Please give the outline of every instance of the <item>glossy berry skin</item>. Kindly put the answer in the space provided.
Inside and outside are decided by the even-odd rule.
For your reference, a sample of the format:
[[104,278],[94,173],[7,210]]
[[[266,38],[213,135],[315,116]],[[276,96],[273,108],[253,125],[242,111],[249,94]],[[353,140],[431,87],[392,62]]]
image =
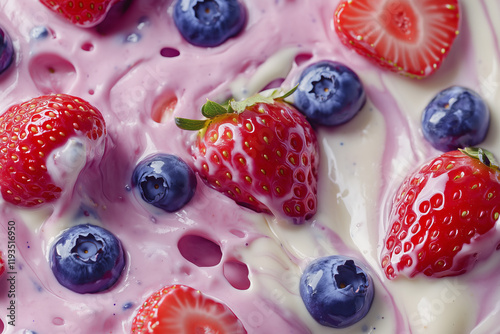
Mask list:
[[218,115],[208,120],[206,126],[200,131],[192,150],[195,169],[206,184],[232,199],[240,205],[258,212],[273,214],[278,217],[282,217],[296,224],[301,224],[314,215],[317,209],[317,174],[319,159],[317,138],[312,128],[302,114],[289,104],[279,99],[264,102],[246,101],[240,102],[243,106],[238,111]]
[[485,156],[475,149],[466,149],[467,154],[460,151],[447,152],[431,160],[406,178],[397,193],[393,202],[381,257],[381,264],[389,280],[401,275],[411,277],[422,274],[433,277],[456,276],[470,271],[477,262],[491,255],[500,243],[500,236],[497,225],[500,214],[500,171],[493,164],[493,155]]
[[178,157],[170,154],[156,154],[145,159],[138,163],[133,173],[132,180],[133,185],[137,188],[142,199],[148,203],[169,212],[173,212],[177,211],[186,205],[191,199],[195,193],[197,182],[195,174],[191,167]]
[[194,45],[202,47],[214,47],[223,43],[229,38],[238,34],[244,28],[246,21],[246,11],[244,6],[237,0],[178,0],[174,7],[173,18],[176,25],[179,31],[186,41]]
[[334,22],[335,30],[342,43],[381,67],[413,78],[422,78],[432,74],[441,66],[442,62],[447,56],[454,41],[459,32],[461,11],[458,0],[411,0],[407,1],[393,0],[344,0],[339,3],[334,15]]
[[366,95],[362,84],[356,73],[346,66],[340,63],[331,61],[321,61],[307,67],[301,74],[297,90],[294,96],[295,98],[294,103],[298,110],[302,112],[310,121],[318,124],[330,126],[342,124],[350,120],[359,112],[366,102]]
[[336,328],[344,328],[352,325],[364,318],[370,309],[374,298],[374,285],[371,276],[351,259],[347,257],[338,255],[334,255],[317,259],[313,262],[305,269],[300,281],[300,294],[307,309],[313,318],[319,323],[325,326]]
[[204,295],[203,293],[188,286],[182,285],[174,285],[165,287],[151,295],[142,305],[135,316],[132,323],[131,334],[158,334],[171,333],[182,334],[205,333],[230,334],[245,334],[247,333],[242,324],[233,312],[224,304]]
[[10,37],[6,31],[0,26],[0,74],[4,72],[9,68],[13,61],[14,57],[14,49],[12,41]]
[[125,255],[120,241],[109,231],[101,227],[89,224],[82,224],[70,228],[64,231],[53,245],[51,249],[50,260],[51,268],[54,275],[60,284],[73,291],[81,294],[88,293],[95,293],[106,290],[113,286],[120,277],[125,265]]
[[86,27],[86,28],[95,26],[104,20],[108,11],[109,11],[112,5],[120,0],[38,0],[44,5],[58,15],[64,18],[77,26]]
[[99,111],[87,102],[77,97],[63,94],[41,96],[12,106],[0,116],[0,135],[3,139],[0,143],[0,185],[2,195],[5,201],[22,207],[32,207],[51,202],[59,198],[65,185],[55,184],[47,170],[48,157],[53,150],[62,146],[72,137],[77,136],[88,143],[88,147],[100,148],[104,146],[104,139],[106,131],[104,119]]
[[475,146],[484,141],[488,131],[490,120],[490,114],[488,108],[482,98],[475,92],[467,88],[457,86],[453,86],[442,91],[436,95],[426,107],[422,119],[422,131],[426,139],[437,149],[445,152],[462,148]]

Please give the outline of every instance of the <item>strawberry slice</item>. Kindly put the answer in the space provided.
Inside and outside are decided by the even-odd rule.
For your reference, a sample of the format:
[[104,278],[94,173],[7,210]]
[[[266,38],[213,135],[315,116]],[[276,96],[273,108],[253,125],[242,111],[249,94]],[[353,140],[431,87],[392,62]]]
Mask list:
[[106,132],[104,119],[99,111],[83,99],[63,94],[39,96],[23,103],[11,106],[0,118],[0,178],[1,193],[5,201],[24,207],[32,207],[51,202],[60,197],[64,186],[69,188],[68,184],[57,184],[48,171],[48,160],[53,150],[66,144],[70,138],[79,137],[82,143],[88,143],[88,152],[95,154],[103,151],[94,149],[100,144],[104,145],[103,138]]
[[84,27],[91,27],[96,25],[102,21],[113,4],[120,0],[40,0],[41,3],[54,12],[76,25]]
[[344,0],[338,6],[334,16],[335,29],[342,42],[360,54],[367,57],[382,67],[414,78],[420,78],[425,77],[435,72],[449,52],[452,44],[459,32],[460,10],[458,0]]
[[184,285],[174,285],[165,287],[151,295],[142,305],[133,319],[131,333],[134,334],[146,334],[144,333],[163,334],[169,333],[182,334],[206,333],[208,334],[243,334],[247,333],[241,322],[227,306],[206,296],[199,291]]

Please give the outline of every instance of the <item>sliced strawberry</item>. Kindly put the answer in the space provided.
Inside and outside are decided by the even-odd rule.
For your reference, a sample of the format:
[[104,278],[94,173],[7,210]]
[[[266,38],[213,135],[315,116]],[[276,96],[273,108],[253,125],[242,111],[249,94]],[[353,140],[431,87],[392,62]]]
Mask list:
[[199,291],[184,285],[172,285],[164,288],[151,295],[143,304],[134,318],[132,324],[131,334],[143,334],[147,333],[160,334],[192,334],[196,333],[219,334],[243,334],[247,333],[241,322],[227,306],[206,296]]
[[425,77],[433,73],[437,70],[448,53],[454,40],[459,33],[460,11],[458,0],[344,0],[338,6],[334,16],[335,29],[342,42],[364,56],[368,57],[382,67],[412,77]]
[[439,277],[460,275],[471,270],[478,261],[486,258],[499,249],[500,243],[499,221],[500,215],[500,171],[491,153],[484,150],[469,148],[463,151],[454,151],[446,153],[434,159],[406,178],[396,196],[391,210],[390,223],[384,243],[382,254],[382,266],[388,278],[392,279],[400,275],[411,277],[422,273],[428,276]]
[[96,25],[104,19],[108,11],[113,4],[120,0],[38,0],[43,4],[54,12],[72,22],[73,24],[85,27],[91,27]]
[[53,201],[61,195],[63,185],[54,183],[47,169],[47,159],[53,150],[62,146],[72,137],[79,136],[92,145],[96,144],[105,133],[105,123],[101,113],[87,102],[79,98],[63,94],[41,96],[10,107],[0,118],[0,152],[0,185],[2,195],[5,201],[21,206],[30,207]]
[[211,187],[231,198],[240,205],[258,212],[270,213],[291,219],[296,224],[300,224],[314,215],[317,208],[317,172],[319,160],[317,138],[312,128],[302,114],[289,104],[283,101],[283,97],[275,98],[258,95],[240,103],[232,101],[227,108],[210,101],[203,108],[204,115],[210,119],[203,121],[194,121],[177,118],[177,123],[181,128],[193,130],[201,129],[192,153],[195,160],[195,168],[203,180]]

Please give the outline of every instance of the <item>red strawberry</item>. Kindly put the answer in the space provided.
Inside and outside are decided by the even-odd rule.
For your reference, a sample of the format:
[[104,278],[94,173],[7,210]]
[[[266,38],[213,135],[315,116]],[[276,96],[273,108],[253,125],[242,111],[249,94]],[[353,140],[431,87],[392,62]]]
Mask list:
[[101,113],[87,102],[79,98],[62,94],[41,96],[20,104],[12,106],[0,117],[0,152],[0,185],[2,195],[5,201],[22,206],[29,207],[52,201],[58,198],[62,192],[61,185],[55,185],[47,170],[47,159],[53,150],[64,145],[71,136],[81,136],[94,146],[105,133],[105,124]]
[[1,251],[0,254],[0,277],[5,271],[5,267],[6,269],[5,264],[3,259],[3,255]]
[[231,198],[239,204],[255,211],[283,215],[291,219],[298,225],[315,215],[317,204],[316,191],[317,187],[318,145],[314,131],[304,117],[295,108],[283,101],[288,94],[278,98],[257,96],[241,102],[230,102],[228,109],[208,100],[201,111],[208,120],[195,121],[176,118],[177,123],[181,128],[193,130],[201,129],[193,149],[196,169],[203,180],[211,187]]
[[425,77],[431,74],[440,67],[441,63],[447,55],[454,40],[458,34],[460,10],[458,0],[344,0],[338,6],[334,16],[335,29],[342,42],[364,56],[368,57],[384,68],[412,77]]
[[500,231],[497,225],[500,215],[500,171],[491,153],[480,149],[468,149],[445,153],[426,164],[406,179],[397,193],[392,208],[389,227],[382,252],[382,265],[388,278],[392,279],[401,274],[411,277],[421,273],[428,276],[439,277],[460,275],[472,269],[476,262],[489,256],[500,246]]
[[96,25],[102,21],[113,4],[120,0],[40,0],[40,2],[53,11],[72,22],[73,24],[85,27],[91,27]]
[[154,333],[159,334],[173,333],[178,334],[207,333],[222,334],[243,334],[247,333],[241,322],[227,306],[206,296],[199,291],[187,286],[181,285],[174,285],[163,288],[151,295],[142,305],[133,319],[131,333],[136,334]]

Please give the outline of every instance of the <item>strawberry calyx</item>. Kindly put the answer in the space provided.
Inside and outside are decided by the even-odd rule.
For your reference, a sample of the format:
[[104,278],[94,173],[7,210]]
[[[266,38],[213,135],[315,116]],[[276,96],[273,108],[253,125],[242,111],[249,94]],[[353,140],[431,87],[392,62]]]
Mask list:
[[177,117],[175,119],[176,125],[183,130],[195,131],[204,129],[215,119],[220,116],[233,113],[240,114],[249,107],[259,103],[273,104],[277,100],[282,101],[294,93],[298,85],[297,85],[283,94],[281,90],[274,90],[270,95],[266,95],[259,93],[241,101],[236,101],[232,99],[223,104],[218,103],[207,99],[207,102],[202,106],[201,111],[202,115],[207,119],[204,120],[195,120]]
[[478,160],[486,166],[493,169],[497,171],[500,171],[500,166],[499,164],[492,153],[484,149],[475,147],[467,147],[463,149],[457,149],[464,154],[474,159]]

